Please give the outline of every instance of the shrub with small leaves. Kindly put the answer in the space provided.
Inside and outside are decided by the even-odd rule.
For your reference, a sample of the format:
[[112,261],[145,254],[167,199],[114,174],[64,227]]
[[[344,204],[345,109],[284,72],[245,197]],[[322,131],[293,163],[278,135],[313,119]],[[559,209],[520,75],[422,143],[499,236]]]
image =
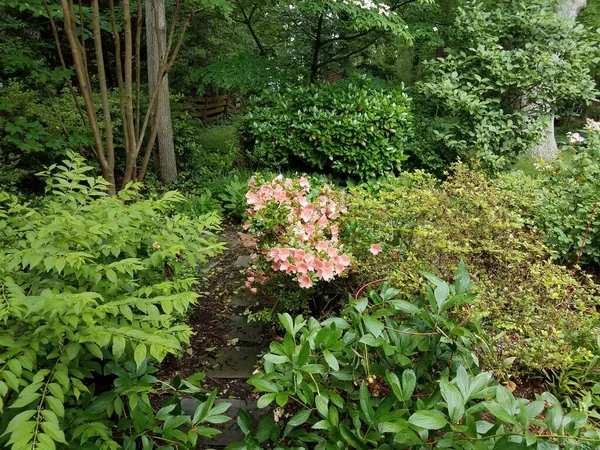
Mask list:
[[[0,387],[0,444],[13,450],[26,448],[53,449],[55,445],[64,448],[114,449],[129,445],[146,447],[151,435],[159,436],[164,432],[177,440],[180,426],[192,422],[171,415],[175,406],[154,417],[148,395],[157,392],[151,366],[169,354],[178,354],[191,335],[191,329],[182,323],[182,318],[197,296],[191,289],[195,281],[182,275],[187,267],[194,266],[223,250],[214,233],[219,229],[218,215],[210,214],[195,218],[169,214],[174,205],[184,200],[180,193],[170,192],[155,200],[144,200],[136,186],[130,186],[115,196],[108,196],[106,182],[90,175],[92,168],[84,165],[82,158],[73,155],[62,166],[52,167],[45,174],[48,194],[34,206],[0,191]],[[144,421],[153,422],[153,428],[145,430]]]

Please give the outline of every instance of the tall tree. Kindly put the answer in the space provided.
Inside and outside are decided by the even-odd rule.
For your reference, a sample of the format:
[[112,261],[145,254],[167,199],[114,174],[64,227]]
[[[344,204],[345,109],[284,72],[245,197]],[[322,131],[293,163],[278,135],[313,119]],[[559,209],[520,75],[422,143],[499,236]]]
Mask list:
[[155,119],[153,123],[153,133],[156,129],[158,139],[159,161],[160,178],[163,183],[168,184],[175,180],[177,173],[177,169],[171,115],[171,111],[169,95],[169,83],[168,74],[164,74],[162,80],[159,78],[163,55],[163,51],[167,44],[167,25],[164,0],[145,0],[146,12],[146,32],[148,77],[150,97],[158,90],[157,104],[155,112]]
[[363,53],[373,46],[386,33],[390,32],[409,40],[411,36],[400,13],[403,8],[414,3],[430,3],[434,0],[381,0],[377,1],[365,0],[300,0],[292,2],[288,0],[233,0],[234,8],[233,20],[245,26],[256,45],[259,56],[266,57],[277,57],[283,65],[300,66],[311,83],[335,66],[346,64],[352,57]]
[[[545,160],[554,160],[558,155],[558,149],[555,136],[554,115],[550,115],[546,120],[545,131],[542,140],[531,151],[531,156],[544,159]],[[559,5],[558,12],[559,16],[563,17],[569,20],[574,21],[582,9],[586,8],[587,0],[564,0]],[[561,55],[555,55],[554,59],[558,60]]]

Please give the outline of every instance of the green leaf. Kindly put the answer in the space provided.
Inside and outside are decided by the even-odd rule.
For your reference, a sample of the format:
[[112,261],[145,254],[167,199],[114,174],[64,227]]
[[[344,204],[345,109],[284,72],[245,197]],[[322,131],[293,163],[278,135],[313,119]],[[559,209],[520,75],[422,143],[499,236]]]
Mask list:
[[286,392],[279,392],[276,396],[276,402],[279,406],[283,406],[288,403],[289,394]]
[[340,423],[339,427],[340,433],[343,439],[349,444],[351,448],[359,450],[367,450],[368,448],[344,423]]
[[58,425],[53,423],[47,422],[42,422],[41,426],[45,433],[53,439],[54,441],[66,444],[67,443],[63,432]]
[[19,394],[17,398],[14,403],[9,407],[13,408],[20,408],[29,404],[41,397],[41,393],[39,391],[43,384],[42,382],[38,382],[30,385],[24,388]]
[[112,350],[114,359],[117,360],[121,357],[124,352],[126,343],[125,339],[121,336],[116,335],[114,336],[113,337],[113,341]]
[[317,395],[315,399],[315,404],[318,411],[321,415],[323,417],[327,418],[328,416],[328,406],[329,402],[328,398],[325,397],[321,395]]
[[324,358],[327,363],[331,368],[332,370],[337,371],[339,370],[339,364],[336,357],[328,350],[324,350],[323,353]]
[[263,356],[264,359],[274,364],[282,364],[288,362],[289,362],[289,358],[286,356],[276,355],[269,353]]
[[257,407],[260,409],[264,408],[274,401],[276,397],[277,393],[269,393],[260,397],[257,402]]
[[379,338],[384,330],[384,325],[377,319],[372,316],[365,316],[362,318],[366,327],[369,331],[374,337]]
[[312,411],[309,409],[305,410],[303,410],[296,414],[289,420],[288,425],[291,426],[295,427],[299,426],[303,424],[307,421],[310,416]]
[[45,400],[51,410],[59,416],[64,418],[64,407],[63,403],[56,398],[51,396],[47,396],[46,395]]
[[248,414],[241,408],[238,410],[237,423],[240,429],[243,433],[244,435],[248,435],[250,433],[251,429],[251,422]]
[[442,395],[448,406],[448,410],[450,418],[453,423],[459,422],[465,412],[464,403],[464,399],[458,388],[445,379],[440,380],[440,387]]
[[416,387],[416,377],[415,373],[410,369],[406,369],[402,374],[402,393],[404,401],[408,401],[411,397]]
[[285,313],[281,314],[281,312],[278,316],[280,322],[286,331],[287,332],[293,337],[295,336],[294,329],[294,323],[292,318],[289,313]]
[[433,410],[421,410],[415,412],[409,417],[408,422],[413,425],[422,428],[429,430],[436,430],[441,429],[446,426],[448,422],[445,416],[441,412]]
[[145,344],[143,343],[138,343],[138,344],[135,349],[134,354],[134,359],[137,367],[139,368],[144,362],[146,358],[147,354],[147,349]]

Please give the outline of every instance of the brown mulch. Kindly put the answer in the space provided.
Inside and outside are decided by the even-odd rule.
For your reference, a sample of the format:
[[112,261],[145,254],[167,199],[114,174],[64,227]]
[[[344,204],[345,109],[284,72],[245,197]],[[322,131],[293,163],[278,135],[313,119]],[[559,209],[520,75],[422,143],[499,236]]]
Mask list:
[[[181,357],[169,357],[162,362],[156,375],[159,379],[168,380],[179,374],[185,377],[210,369],[210,354],[220,348],[237,344],[226,339],[227,330],[226,320],[232,313],[243,314],[245,308],[233,306],[229,301],[232,297],[245,289],[245,279],[244,270],[234,266],[238,256],[246,255],[250,252],[245,248],[235,225],[226,222],[223,226],[221,239],[227,243],[227,249],[207,265],[207,271],[195,289],[200,295],[198,302],[190,313],[187,322],[193,331],[190,343]],[[254,397],[251,386],[242,379],[226,379],[206,378],[202,384],[207,390],[218,389],[220,397],[250,399]],[[268,336],[265,336],[265,348],[268,341]]]

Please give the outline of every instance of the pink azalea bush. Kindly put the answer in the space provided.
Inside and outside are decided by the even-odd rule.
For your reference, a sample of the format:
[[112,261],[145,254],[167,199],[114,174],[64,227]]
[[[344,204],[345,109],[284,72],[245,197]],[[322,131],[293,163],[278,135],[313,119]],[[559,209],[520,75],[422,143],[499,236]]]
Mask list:
[[310,288],[319,280],[330,281],[346,272],[353,262],[351,255],[347,254],[339,240],[339,217],[347,211],[340,204],[338,195],[327,184],[315,185],[307,177],[293,178],[284,178],[281,174],[270,182],[258,175],[249,180],[249,190],[246,195],[248,220],[244,223],[243,228],[256,237],[259,252],[249,270],[246,285],[253,293],[257,293],[257,285],[264,284],[272,273],[283,273],[293,278],[301,288]]

